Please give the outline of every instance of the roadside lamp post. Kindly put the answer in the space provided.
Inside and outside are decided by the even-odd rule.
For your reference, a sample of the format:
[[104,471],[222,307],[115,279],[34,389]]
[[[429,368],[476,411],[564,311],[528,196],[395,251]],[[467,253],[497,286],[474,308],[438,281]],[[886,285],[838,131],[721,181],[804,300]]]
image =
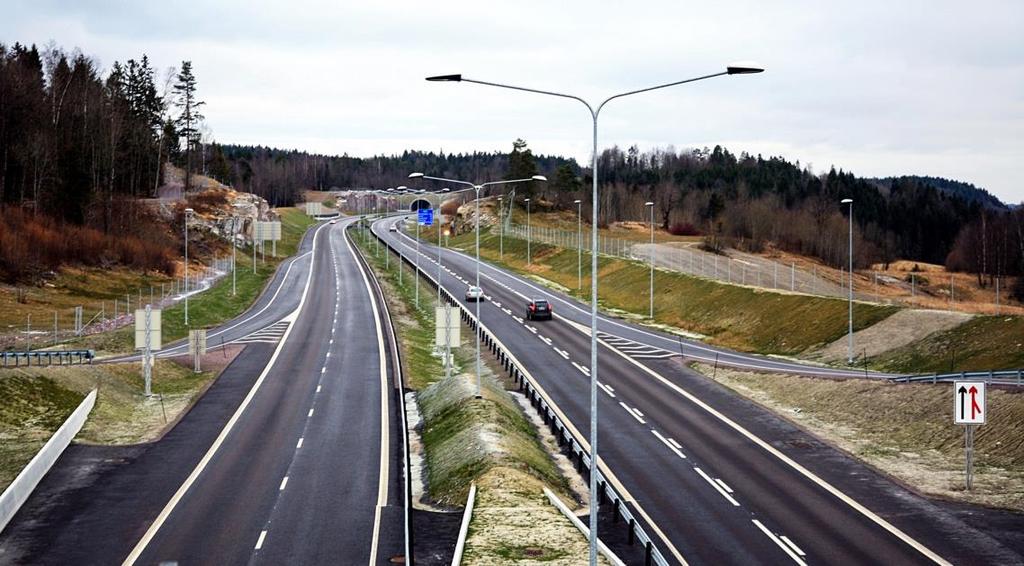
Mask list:
[[[390,205],[392,198],[390,194],[393,190],[392,188],[388,188],[386,192],[388,193],[385,198],[385,214],[386,216],[390,214]],[[385,251],[385,269],[388,270],[389,268],[389,262],[390,254],[386,248]]]
[[598,371],[597,364],[598,345],[597,340],[597,324],[598,284],[597,275],[598,259],[597,255],[598,233],[596,228],[598,224],[598,191],[597,148],[598,118],[603,107],[611,100],[645,92],[722,76],[761,73],[764,69],[758,65],[751,63],[737,63],[727,66],[725,71],[703,76],[672,82],[613,95],[605,99],[595,107],[579,96],[465,78],[460,74],[427,77],[427,81],[440,82],[466,82],[576,100],[586,106],[592,118],[592,204],[591,267],[592,271],[591,292],[591,369],[590,376],[591,384],[590,399],[591,411],[590,434],[590,445],[593,471],[590,475],[590,519],[589,523],[590,565],[595,566],[597,562],[597,531],[598,501],[596,496],[598,487],[598,472],[597,423],[596,419]]
[[853,315],[853,244],[852,236],[853,220],[853,213],[852,209],[853,203],[852,199],[848,198],[841,200],[841,204],[849,204],[849,238],[848,242],[849,258],[849,277],[848,300],[848,364],[852,365],[854,360]]
[[654,236],[654,230],[653,226],[654,216],[654,202],[649,201],[645,203],[645,207],[650,208],[650,273],[649,296],[650,303],[649,312],[649,316],[653,321],[654,307],[654,275],[655,259]]
[[184,322],[187,327],[189,324],[189,303],[188,286],[189,282],[188,271],[188,225],[190,217],[194,214],[193,208],[186,208],[184,212],[184,300]]
[[[480,291],[480,211],[479,207],[480,191],[486,187],[514,183],[519,183],[535,181],[547,181],[546,177],[537,174],[531,178],[488,182],[478,184],[465,181],[428,176],[420,172],[410,173],[409,178],[419,178],[462,185],[470,187],[474,190],[476,199],[475,204],[475,287]],[[476,398],[481,398],[481,332],[480,303],[483,298],[481,289],[481,296],[476,299],[475,311],[476,323],[475,335],[476,341]]]
[[530,198],[525,198],[524,200],[526,204],[527,210],[527,264],[532,266],[531,257],[531,237],[530,214]]
[[[440,212],[442,203],[440,194],[438,194],[438,200],[437,213],[435,216],[435,220],[437,227],[437,275],[438,305],[441,301],[441,250],[442,246],[441,235],[441,217]],[[450,189],[446,187],[441,189],[438,193],[449,193]],[[449,323],[446,319],[446,325]]]
[[578,259],[578,292],[582,295],[582,230],[581,211],[582,199],[576,199],[573,203],[577,205],[578,219],[577,245]]
[[503,196],[497,197],[499,205],[499,259],[503,261],[503,229],[504,221],[503,200]]
[[[403,276],[403,270],[402,261],[404,257],[404,253],[401,247],[398,247],[398,251],[399,255],[398,262],[399,282],[402,286]],[[404,192],[408,188],[405,186],[400,186],[395,188],[396,192],[400,194]],[[400,199],[396,206],[396,210],[401,207],[401,202]],[[405,226],[405,219],[403,216],[402,223],[403,229]]]

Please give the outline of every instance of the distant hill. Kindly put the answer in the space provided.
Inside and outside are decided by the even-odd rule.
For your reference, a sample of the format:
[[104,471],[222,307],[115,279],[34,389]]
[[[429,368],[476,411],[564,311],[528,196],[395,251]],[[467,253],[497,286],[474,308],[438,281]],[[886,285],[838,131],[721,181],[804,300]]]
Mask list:
[[909,175],[897,177],[890,177],[872,180],[882,183],[886,186],[890,186],[894,180],[912,180],[926,186],[932,187],[947,195],[958,197],[968,202],[977,203],[994,210],[1007,210],[1011,208],[987,191],[972,184],[960,181],[938,177]]

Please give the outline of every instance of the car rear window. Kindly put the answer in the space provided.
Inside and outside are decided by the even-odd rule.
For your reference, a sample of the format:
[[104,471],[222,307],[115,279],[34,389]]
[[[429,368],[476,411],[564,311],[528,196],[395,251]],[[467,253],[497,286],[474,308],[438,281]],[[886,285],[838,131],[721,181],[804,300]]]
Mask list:
[[546,307],[548,303],[544,300],[537,300],[539,301],[535,301],[535,305],[539,307]]

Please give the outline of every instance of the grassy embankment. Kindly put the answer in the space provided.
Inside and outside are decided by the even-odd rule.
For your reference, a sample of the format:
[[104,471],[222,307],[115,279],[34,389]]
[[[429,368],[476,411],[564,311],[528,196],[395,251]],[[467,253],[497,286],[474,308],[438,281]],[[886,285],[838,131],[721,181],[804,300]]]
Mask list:
[[[238,250],[236,259],[237,265],[236,295],[232,296],[232,283],[230,274],[217,281],[212,288],[189,298],[189,327],[184,324],[184,303],[180,302],[163,310],[162,317],[164,344],[186,337],[190,328],[200,328],[213,326],[240,315],[255,301],[282,261],[296,252],[305,232],[316,221],[295,208],[278,209],[282,223],[282,240],[278,242],[276,259],[267,254],[266,261],[258,257],[255,274],[252,269],[253,261],[250,248],[247,254],[243,248]],[[131,326],[113,331],[89,336],[71,341],[69,345],[96,349],[100,353],[119,353],[131,350],[133,338]]]
[[114,364],[18,368],[0,369],[0,491],[6,487],[93,388],[99,388],[97,402],[75,442],[102,444],[129,444],[151,440],[160,435],[198,396],[214,378],[218,370],[216,366],[197,374],[174,361],[158,360],[154,366],[152,389],[158,397],[147,399],[142,396],[143,386],[140,364]]
[[[655,322],[705,336],[709,342],[745,351],[773,354],[793,355],[840,338],[847,331],[847,302],[837,299],[766,291],[750,287],[726,284],[659,269],[655,271]],[[589,254],[583,254],[583,291],[577,292],[577,251],[544,244],[531,244],[531,265],[526,262],[526,241],[505,236],[503,258],[499,258],[499,237],[495,230],[481,234],[481,256],[488,261],[553,283],[560,289],[587,300],[590,295]],[[599,256],[599,297],[602,308],[626,314],[648,312],[649,266],[639,262]],[[896,312],[896,307],[854,303],[855,330],[868,327]],[[466,251],[473,251],[473,234],[464,234],[452,239],[451,245]]]
[[946,331],[937,332],[909,345],[886,352],[872,361],[872,365],[892,371],[909,371],[919,373],[969,371],[985,368],[1004,368],[1017,369],[1024,368],[1024,316],[981,316]]
[[420,282],[420,309],[416,309],[413,273],[407,268],[400,283],[395,258],[390,258],[390,270],[385,270],[384,254],[375,255],[373,243],[365,244],[357,234],[356,239],[384,287],[399,340],[407,384],[415,392],[422,423],[421,434],[425,459],[427,491],[432,502],[446,507],[463,505],[472,481],[478,484],[478,496],[463,563],[505,564],[528,558],[553,564],[575,564],[586,556],[586,540],[546,500],[541,489],[545,484],[571,504],[568,482],[538,439],[537,431],[490,365],[485,365],[482,374],[482,399],[475,399],[472,335],[463,328],[462,346],[454,350],[455,366],[451,379],[445,379],[441,359],[433,356],[435,291]]
[[[971,492],[964,491],[964,429],[952,423],[951,384],[899,384],[862,380],[832,380],[728,370],[720,367],[716,374],[719,382],[797,423],[804,428],[919,491],[933,496],[1024,511],[1024,428],[1024,394],[1016,391],[993,389],[988,392],[988,424],[977,428],[975,438],[975,486]],[[709,366],[697,365],[706,376],[713,374]]]

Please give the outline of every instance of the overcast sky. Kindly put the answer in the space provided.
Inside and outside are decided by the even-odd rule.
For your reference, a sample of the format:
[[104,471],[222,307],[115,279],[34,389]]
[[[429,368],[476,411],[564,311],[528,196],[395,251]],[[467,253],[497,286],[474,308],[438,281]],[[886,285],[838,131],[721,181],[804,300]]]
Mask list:
[[942,176],[974,183],[1008,202],[1024,202],[1024,1],[691,2],[561,2],[341,1],[135,2],[6,0],[0,27],[0,42],[46,43],[49,39],[68,49],[79,47],[106,69],[114,62],[146,54],[161,69],[192,59],[209,127],[218,141],[367,156],[410,149],[456,151],[509,149],[517,136],[526,139],[535,152],[562,154],[588,161],[591,123],[584,107],[571,101],[468,84],[426,83],[426,75],[457,73],[473,78],[573,93],[593,101],[618,92],[715,72],[735,60],[756,60],[768,70],[762,75],[724,77],[613,101],[601,114],[600,145],[686,148],[725,144],[730,150],[783,156],[822,172],[834,165],[867,177],[912,174]]

